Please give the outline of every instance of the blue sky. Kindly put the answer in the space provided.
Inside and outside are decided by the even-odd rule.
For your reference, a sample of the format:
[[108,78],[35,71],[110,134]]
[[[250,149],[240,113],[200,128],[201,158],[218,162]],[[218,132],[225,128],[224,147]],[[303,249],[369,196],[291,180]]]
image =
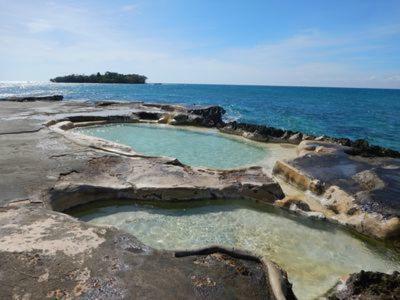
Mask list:
[[22,0],[10,1],[0,0],[0,80],[47,80],[54,76],[72,73],[89,73],[109,71],[146,74],[151,82],[209,83],[287,85],[382,87],[400,88],[400,1],[354,1],[270,1],[266,0],[254,1],[165,0],[67,1],[30,1]]

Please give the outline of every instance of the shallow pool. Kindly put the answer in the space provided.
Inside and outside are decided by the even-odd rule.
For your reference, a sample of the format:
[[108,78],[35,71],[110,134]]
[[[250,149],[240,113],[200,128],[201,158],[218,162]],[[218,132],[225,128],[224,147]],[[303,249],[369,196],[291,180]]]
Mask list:
[[112,124],[101,126],[77,128],[78,132],[116,142],[130,146],[138,152],[150,156],[168,156],[177,158],[183,163],[188,165],[224,169],[234,168],[243,166],[252,165],[264,160],[269,154],[268,148],[263,145],[241,138],[229,137],[214,130],[190,130],[164,125],[142,124]]
[[147,245],[161,249],[191,249],[215,244],[244,249],[273,260],[288,272],[290,281],[294,284],[294,290],[299,299],[309,299],[321,295],[334,285],[339,277],[362,270],[389,272],[400,269],[400,258],[398,253],[378,243],[367,242],[358,238],[344,230],[321,221],[295,218],[289,214],[280,210],[242,201],[230,201],[230,203],[219,202],[196,204],[174,204],[174,207],[144,204],[119,205],[98,207],[82,207],[70,213],[90,223],[101,225],[113,225],[134,235]]

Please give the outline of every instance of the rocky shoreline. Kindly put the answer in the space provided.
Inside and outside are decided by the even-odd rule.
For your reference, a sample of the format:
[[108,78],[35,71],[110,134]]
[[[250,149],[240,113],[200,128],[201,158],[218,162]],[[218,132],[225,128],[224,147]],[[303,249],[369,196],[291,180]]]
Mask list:
[[64,97],[62,96],[64,95],[51,95],[49,96],[24,96],[16,97],[0,98],[0,101],[6,101],[21,102],[25,102],[44,101],[62,101]]
[[[304,216],[321,218],[344,225],[365,235],[384,240],[398,241],[400,236],[400,206],[398,199],[400,188],[400,152],[370,145],[364,141],[307,136],[301,133],[255,125],[223,122],[224,109],[220,107],[190,108],[174,105],[148,104],[140,102],[104,102],[46,101],[29,98],[30,100],[0,101],[0,168],[2,178],[0,184],[0,260],[5,267],[0,270],[1,297],[29,297],[34,299],[46,296],[64,298],[84,297],[88,299],[133,297],[156,298],[162,294],[165,298],[228,298],[232,295],[243,298],[294,299],[290,284],[285,273],[269,261],[262,261],[217,247],[191,253],[171,253],[167,251],[157,251],[139,243],[135,238],[113,229],[101,229],[78,221],[62,213],[72,207],[94,201],[115,199],[161,201],[183,201],[244,198],[290,209]],[[298,157],[275,163],[274,175],[299,189],[313,193],[320,203],[317,210],[305,200],[286,197],[280,185],[259,166],[225,171],[189,167],[172,158],[145,156],[126,146],[79,134],[69,129],[82,126],[126,122],[146,122],[218,128],[221,132],[238,135],[261,142],[289,143],[298,145]],[[56,271],[52,266],[57,263],[66,268]],[[127,278],[136,278],[135,283],[128,283]],[[28,262],[28,271],[24,266]]]
[[311,140],[315,141],[324,142],[341,145],[347,147],[348,154],[354,155],[358,155],[366,157],[385,157],[400,158],[400,152],[398,151],[383,147],[369,144],[367,140],[361,139],[353,141],[347,138],[337,138],[326,136],[320,136],[308,135],[301,132],[280,129],[263,125],[258,125],[243,123],[232,122],[225,124],[226,123],[221,124],[220,130],[226,133],[239,135],[260,142],[266,142],[285,143],[298,144],[303,141],[307,141]]

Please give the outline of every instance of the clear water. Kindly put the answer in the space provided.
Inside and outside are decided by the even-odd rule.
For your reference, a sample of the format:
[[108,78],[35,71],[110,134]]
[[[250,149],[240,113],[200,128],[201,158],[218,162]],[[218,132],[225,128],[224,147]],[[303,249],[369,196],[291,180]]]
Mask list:
[[362,270],[389,272],[400,269],[400,259],[398,253],[379,244],[371,244],[356,238],[347,232],[332,225],[317,221],[295,219],[291,216],[279,210],[246,204],[242,201],[232,201],[228,204],[222,205],[190,206],[186,204],[172,208],[149,205],[118,205],[93,208],[81,208],[72,214],[92,224],[101,225],[112,225],[134,235],[147,245],[160,249],[192,249],[216,244],[243,249],[268,258],[276,262],[288,272],[289,278],[294,285],[294,290],[299,299],[311,299],[324,293],[335,284],[339,277]]
[[267,148],[252,142],[241,139],[242,141],[233,138],[229,138],[225,135],[221,134],[214,130],[200,131],[181,129],[171,126],[144,124],[112,124],[110,125],[78,128],[77,131],[84,134],[98,137],[130,146],[138,152],[150,156],[167,156],[179,159],[182,163],[193,166],[200,166],[221,169],[226,169],[239,167],[254,164],[262,160],[268,155]]
[[297,87],[251,86],[217,85],[170,84],[156,85],[78,84],[35,83],[0,83],[0,97],[19,95],[41,95],[59,93],[64,95],[67,100],[77,99],[90,100],[139,100],[164,103],[179,103],[187,105],[198,104],[218,104],[227,109],[229,118],[233,118],[241,121],[268,125],[281,128],[295,130],[317,135],[327,135],[339,137],[348,137],[353,139],[364,138],[375,144],[400,150],[400,140],[398,136],[400,132],[400,90],[369,89],[327,88]]

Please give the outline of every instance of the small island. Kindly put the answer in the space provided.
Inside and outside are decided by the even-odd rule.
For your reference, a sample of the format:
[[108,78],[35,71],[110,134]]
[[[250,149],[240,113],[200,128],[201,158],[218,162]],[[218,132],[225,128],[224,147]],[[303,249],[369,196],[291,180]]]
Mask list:
[[115,83],[136,84],[146,84],[147,77],[143,75],[133,74],[121,74],[114,72],[106,72],[102,74],[98,72],[97,74],[87,75],[74,74],[63,76],[56,77],[50,80],[51,82],[62,83]]

